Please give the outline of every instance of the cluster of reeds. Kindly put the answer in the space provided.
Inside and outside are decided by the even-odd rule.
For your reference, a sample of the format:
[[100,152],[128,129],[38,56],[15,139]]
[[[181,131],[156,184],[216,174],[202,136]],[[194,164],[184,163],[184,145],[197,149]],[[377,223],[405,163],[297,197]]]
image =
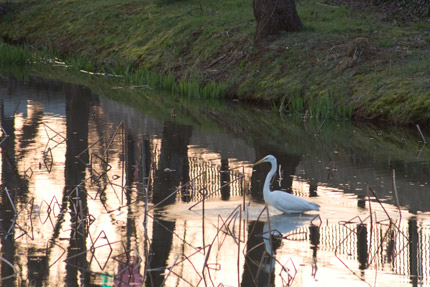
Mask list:
[[213,81],[203,85],[199,79],[185,80],[180,79],[178,80],[171,74],[165,75],[149,71],[145,68],[141,68],[133,69],[129,67],[125,70],[128,71],[125,75],[126,79],[130,79],[131,82],[138,85],[147,85],[151,87],[157,87],[168,90],[179,95],[194,98],[202,98],[209,99],[207,98],[218,99],[224,97],[225,93],[225,85],[214,83]]
[[24,65],[30,63],[32,58],[32,54],[29,47],[24,45],[25,46],[14,46],[8,45],[2,42],[0,42],[0,65]]
[[70,55],[63,60],[56,58],[52,59],[52,55],[57,53],[46,49],[42,58],[47,62],[51,64],[60,64],[70,69],[77,70],[87,74],[101,76],[123,78],[126,84],[136,88],[141,87],[159,88],[170,91],[173,93],[192,98],[219,99],[224,97],[226,89],[225,85],[216,83],[215,81],[204,83],[199,79],[177,79],[170,73],[164,74],[151,71],[144,67],[136,67],[131,64],[122,65],[114,62],[110,63],[95,63],[92,59]]
[[339,103],[335,105],[335,101],[331,98],[329,93],[322,93],[321,95],[307,99],[304,99],[301,95],[297,95],[292,98],[289,103],[287,107],[286,107],[291,114],[302,115],[306,117],[310,117],[320,119],[351,119],[353,114],[353,107],[351,103],[343,103],[340,101],[336,101]]
[[68,55],[62,61],[59,57],[53,56],[59,53],[49,49],[45,49],[37,52],[32,51],[28,46],[12,46],[4,43],[0,43],[0,65],[23,65],[31,62],[33,57],[37,56],[43,62],[55,65],[61,65],[69,69],[76,70],[92,75],[124,78],[127,83],[135,87],[143,85],[153,88],[161,88],[183,96],[194,98],[215,99],[219,99],[224,97],[226,89],[225,85],[212,81],[205,83],[198,79],[177,79],[170,73],[164,74],[150,71],[144,67],[134,67],[132,64],[122,65],[114,63],[95,63],[92,59],[82,56]]

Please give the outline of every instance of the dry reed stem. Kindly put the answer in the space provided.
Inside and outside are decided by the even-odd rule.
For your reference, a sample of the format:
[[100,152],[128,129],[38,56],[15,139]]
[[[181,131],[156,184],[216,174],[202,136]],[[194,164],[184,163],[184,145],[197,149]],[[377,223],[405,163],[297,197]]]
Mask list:
[[[288,287],[292,286],[293,283],[297,274],[297,269],[295,265],[293,260],[290,257],[284,265],[281,264],[281,270],[279,276],[280,276],[283,283],[283,286],[287,286]],[[291,276],[290,273],[290,269],[285,267],[287,264],[288,266],[288,262],[292,262],[291,263],[294,269],[294,276]],[[284,279],[282,275],[282,271],[285,271],[287,274],[288,279],[286,280]]]
[[182,255],[178,255],[175,260],[172,266],[170,267],[165,268],[170,271],[166,274],[166,275],[161,285],[162,286],[166,285],[165,284],[165,283],[170,275],[174,266],[175,266],[178,260]]
[[121,121],[118,125],[116,129],[110,139],[108,144],[106,145],[105,150],[104,158],[108,159],[108,151],[110,148],[117,134],[118,134],[120,129],[123,131],[124,129],[124,125],[122,121]]
[[[112,243],[109,240],[104,230],[102,230],[94,241],[92,238],[91,233],[88,233],[92,244],[89,250],[92,253],[90,261],[91,262],[93,258],[95,259],[99,267],[102,271],[104,270],[108,262],[109,261],[113,251],[112,245],[122,241],[119,241]],[[100,263],[95,253],[97,248],[100,248],[105,246],[109,246],[110,251],[109,252],[108,256],[103,266]],[[96,242],[102,237],[100,236],[104,236],[102,238],[106,240],[107,242],[106,244],[95,246]]]
[[200,281],[203,279],[199,272],[193,263],[193,262],[189,259],[195,255],[200,253],[201,251],[200,249],[193,252],[193,253],[187,256],[186,254],[181,254],[183,257],[184,258],[175,264],[177,265],[173,265],[168,268],[174,269],[172,268],[186,261],[189,262],[193,269],[195,273],[200,278],[199,282]]
[[[19,211],[14,217],[13,222],[14,222],[11,227],[15,225],[23,232],[22,234],[14,238],[16,240],[25,235],[26,235],[32,240],[34,240],[34,233],[33,226],[33,222],[31,214],[33,213],[34,202],[34,198],[32,198],[25,204],[24,208]],[[26,210],[28,205],[30,205],[31,208],[30,209],[28,218],[30,219],[30,223],[31,237],[28,232],[28,231],[23,228],[18,224],[16,222],[18,218],[19,215],[25,210]]]
[[[207,197],[205,197],[207,189],[206,188],[206,171],[203,175],[203,182],[205,185],[203,188],[203,193],[202,210],[202,245],[205,246],[206,246],[205,241],[205,198]],[[205,253],[205,249],[203,249],[203,253]],[[206,261],[205,264],[206,266]],[[204,279],[204,274],[203,277]]]
[[427,142],[420,128],[419,124],[416,125],[416,126],[420,135],[422,139],[424,144],[428,143]]
[[172,270],[171,273],[173,274],[180,279],[185,282],[190,286],[194,286],[192,287],[196,286],[194,285],[190,282],[184,278],[179,274],[178,274]]
[[[53,159],[52,150],[49,146],[48,148],[43,154],[43,161],[44,165],[47,170],[48,174],[49,173],[52,171],[53,163]],[[51,160],[46,159],[48,154]]]
[[[52,141],[56,143],[57,144],[53,146],[55,147],[50,147],[50,149],[54,149],[55,148],[59,145],[67,141],[67,138],[65,137],[60,133],[56,131],[50,127],[45,123],[42,123],[43,126],[46,134],[48,138],[48,142],[45,147],[45,152],[47,147],[50,141]],[[48,131],[48,130],[52,131],[56,135],[52,136],[51,137]],[[54,139],[57,137],[57,136],[61,138],[61,141],[58,141]]]
[[395,200],[397,207],[399,211],[400,218],[399,221],[399,225],[401,224],[402,218],[402,214],[400,206],[398,194],[397,190],[396,181],[395,171],[393,168],[392,173],[392,186]]
[[50,246],[52,247],[54,245],[59,247],[59,248],[63,250],[63,253],[50,265],[49,265],[48,269],[49,269],[59,261],[63,256],[66,252],[66,249],[65,249],[60,245],[56,243],[52,240],[51,240],[47,242],[46,253],[46,257],[48,257],[50,248],[49,247],[49,243],[53,244]]
[[11,267],[14,271],[14,274],[8,275],[10,276],[3,277],[2,276],[1,281],[7,280],[7,279],[15,277],[19,274],[20,274],[20,272],[10,261],[3,257],[0,257],[0,261],[1,260]]
[[[319,227],[317,228],[320,228],[322,224],[322,219],[319,214],[317,215],[312,219],[311,218],[310,224],[317,226]],[[317,220],[315,219],[319,219],[319,224],[317,225],[314,224],[314,220]]]
[[5,191],[9,200],[10,203],[15,215],[17,214],[17,209],[16,211],[15,205],[10,195],[9,191],[7,187],[5,187]]
[[0,139],[0,146],[2,145],[5,140],[6,142],[6,140],[9,136],[6,132],[2,125],[0,125],[0,129],[2,133],[2,137]]

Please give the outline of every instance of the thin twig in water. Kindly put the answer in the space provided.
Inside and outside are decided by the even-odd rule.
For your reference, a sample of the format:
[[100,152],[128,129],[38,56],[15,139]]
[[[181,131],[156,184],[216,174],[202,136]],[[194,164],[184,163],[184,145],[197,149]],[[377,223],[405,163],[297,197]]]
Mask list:
[[315,136],[319,136],[320,132],[328,117],[328,114],[324,119],[317,131],[314,135]]
[[[287,262],[284,264],[279,263],[281,266],[281,271],[279,275],[281,277],[283,284],[283,286],[292,286],[293,283],[297,274],[297,269],[295,265],[293,260],[290,257]],[[291,276],[290,273],[290,269],[285,266],[287,266],[290,261],[294,269],[294,276]],[[287,274],[287,278],[288,277],[287,281],[283,278],[282,273],[284,270]]]
[[161,286],[165,286],[165,283],[169,276],[172,271],[172,270],[176,264],[178,260],[182,255],[181,254],[177,256],[172,266],[166,269],[170,270],[169,271],[165,276],[165,277],[161,285]]
[[[242,177],[241,180],[241,187],[243,198],[243,209],[245,212],[246,204],[245,206],[246,197],[246,193],[244,189],[244,177]],[[242,166],[242,173],[244,176],[245,172],[245,168],[246,167]]]
[[16,209],[13,201],[10,195],[9,191],[7,187],[5,187],[5,190],[11,205],[15,215],[17,214],[17,210]]
[[401,208],[400,207],[398,194],[397,189],[396,182],[395,171],[393,168],[392,175],[392,183],[393,191],[395,199],[396,204],[399,211],[400,218],[399,225],[400,225],[402,218]]
[[[59,145],[67,141],[67,138],[62,135],[58,132],[54,130],[54,129],[50,127],[45,123],[43,123],[43,126],[46,134],[48,138],[48,142],[45,148],[48,146],[50,140],[56,143],[54,146],[47,148],[53,149],[57,147]],[[48,131],[48,129],[55,133],[54,137],[50,135]],[[63,140],[59,141],[58,141],[55,139],[57,136],[61,138]]]
[[421,130],[419,125],[417,124],[416,126],[420,134],[424,144],[428,143],[427,142]]
[[10,278],[14,277],[21,272],[9,261],[3,257],[0,257],[0,259],[6,263],[8,265],[14,270],[14,274],[9,275],[9,276],[3,277],[2,276],[1,281],[6,280]]
[[[317,226],[320,228],[322,224],[322,220],[319,214],[315,216],[310,222],[310,224]],[[317,220],[315,219],[319,219],[319,223],[318,225],[314,224],[314,220]]]
[[417,151],[417,155],[416,159],[419,159],[421,154],[423,150],[426,145],[426,143],[423,143],[423,144],[419,150]]
[[[52,247],[54,245],[58,247],[63,251],[61,255],[50,265],[49,266],[48,268],[50,268],[58,262],[66,252],[66,249],[65,249],[60,245],[54,242],[55,241],[50,241],[52,245],[50,246]],[[48,257],[49,251],[50,250],[49,245],[49,241],[47,242],[46,253],[46,257]]]
[[[369,211],[370,215],[370,237],[369,241],[372,242],[373,236],[373,221],[372,210],[371,201],[369,193],[370,190],[374,191],[370,188],[370,186],[369,185],[367,190],[368,196]],[[376,194],[374,194],[375,196],[376,198]]]
[[[7,236],[5,237],[7,238],[9,234],[12,234],[12,230],[15,225],[16,225],[19,230],[23,231],[24,232],[20,235],[15,237],[15,241],[24,235],[26,235],[32,240],[34,240],[33,223],[32,217],[31,214],[33,214],[34,198],[33,198],[25,204],[24,208],[21,209],[14,217],[13,221],[14,223],[12,224]],[[30,225],[31,235],[29,235],[29,232],[23,228],[17,223],[16,222],[20,214],[26,209],[29,204],[31,207],[29,212],[30,216],[28,216],[30,221]]]
[[110,141],[109,142],[106,146],[105,154],[104,156],[108,161],[108,156],[109,154],[108,150],[109,150],[117,134],[121,128],[124,129],[124,126],[122,120],[117,127],[117,129],[116,129],[111,137]]
[[[178,265],[186,261],[191,265],[194,270],[196,275],[200,278],[199,283],[202,279],[202,277],[199,272],[196,268],[192,261],[189,259],[193,256],[200,253],[202,251],[200,250],[196,250],[196,251],[192,253],[192,254],[188,256],[184,254],[181,254],[183,257],[184,258],[177,262],[176,261],[176,265]],[[168,267],[172,269],[175,265]],[[185,280],[183,277],[181,279]],[[174,273],[173,270],[172,272]]]
[[2,133],[1,137],[0,138],[0,147],[1,145],[9,136],[1,125],[0,126],[0,130]]
[[[205,197],[207,189],[206,188],[206,173],[204,173],[203,180],[203,182],[205,185],[203,189],[203,193],[202,210],[202,242],[203,246],[207,246],[205,244]],[[205,249],[203,249],[204,254],[205,253]]]
[[[376,200],[382,208],[390,221],[392,221],[392,220],[387,211],[380,200],[379,199],[373,189],[369,186],[368,187],[368,191],[370,191],[374,196]],[[370,203],[370,197],[369,199],[369,205]]]
[[[266,211],[268,223],[269,236],[270,252],[269,256],[272,258],[274,257],[273,243],[272,238],[272,232],[270,218],[269,209],[266,204]],[[271,273],[269,273],[268,283],[269,282],[271,281]],[[271,263],[269,264],[272,264],[272,261],[270,261]]]
[[238,285],[236,286],[240,286],[240,251],[241,233],[242,215],[242,211],[243,210],[239,209],[240,214],[239,221],[239,240],[237,242],[238,246],[237,253],[237,275]]
[[[185,282],[190,286],[195,286],[195,285],[185,279],[184,276],[181,275],[176,273],[177,272],[172,271],[170,272],[179,278],[179,279]],[[143,280],[142,282],[144,282]]]

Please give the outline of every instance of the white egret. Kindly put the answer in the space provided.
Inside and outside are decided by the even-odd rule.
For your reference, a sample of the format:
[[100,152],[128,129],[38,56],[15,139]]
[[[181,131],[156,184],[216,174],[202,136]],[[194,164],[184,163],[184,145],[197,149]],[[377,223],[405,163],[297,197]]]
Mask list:
[[281,211],[285,213],[300,213],[311,210],[319,211],[319,205],[313,202],[308,201],[304,199],[283,191],[278,190],[270,191],[270,184],[271,180],[275,173],[277,169],[277,162],[276,158],[272,155],[268,155],[255,163],[254,166],[267,162],[271,163],[271,168],[265,179],[263,190],[264,199],[266,203],[271,205]]

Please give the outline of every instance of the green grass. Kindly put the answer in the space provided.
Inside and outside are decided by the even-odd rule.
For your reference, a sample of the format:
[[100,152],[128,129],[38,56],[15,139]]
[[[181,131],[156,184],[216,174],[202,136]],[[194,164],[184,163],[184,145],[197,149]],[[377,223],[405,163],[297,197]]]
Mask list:
[[341,6],[332,7],[325,5],[321,2],[301,1],[297,6],[303,23],[305,24],[305,29],[313,33],[322,34],[354,33],[358,32],[359,33],[367,32],[375,28],[368,24],[375,20],[373,15],[367,15],[363,13],[357,13],[345,7]]
[[392,47],[396,44],[395,43],[392,39],[382,39],[380,40],[379,40],[377,44],[378,44],[378,46],[383,48],[386,47]]
[[29,46],[18,47],[20,46],[10,46],[0,42],[0,65],[4,66],[7,65],[24,65],[30,63],[32,58],[32,53],[28,47]]
[[[387,21],[384,15],[355,10],[342,6],[334,7],[317,0],[302,0],[297,2],[297,9],[305,28],[301,33],[283,33],[270,41],[255,43],[255,23],[251,0],[219,0],[215,1],[193,0],[151,0],[141,1],[125,0],[75,1],[14,0],[15,10],[3,17],[0,26],[3,36],[11,39],[24,38],[34,47],[42,48],[47,57],[59,57],[76,69],[109,73],[125,76],[130,85],[146,85],[163,88],[184,97],[195,98],[223,98],[227,93],[244,101],[264,104],[278,111],[305,113],[314,117],[353,117],[374,118],[400,123],[430,122],[430,112],[427,105],[430,37],[422,32],[427,30],[429,24],[424,21],[405,24]],[[365,37],[370,40],[371,52],[339,73],[339,63],[345,59],[348,43],[359,37]],[[397,95],[408,104],[397,101],[391,102],[392,95]],[[405,112],[397,112],[400,107]]]

